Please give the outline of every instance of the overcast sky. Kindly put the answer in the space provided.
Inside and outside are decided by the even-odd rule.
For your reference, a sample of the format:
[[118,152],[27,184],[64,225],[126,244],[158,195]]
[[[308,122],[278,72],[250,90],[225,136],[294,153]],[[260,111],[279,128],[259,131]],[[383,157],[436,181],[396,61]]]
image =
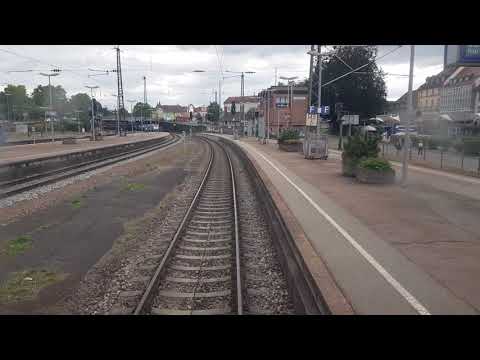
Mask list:
[[[130,46],[124,45],[121,52],[125,106],[131,107],[127,100],[143,101],[143,76],[147,76],[147,101],[152,105],[156,105],[159,101],[163,104],[182,104],[207,105],[214,97],[211,89],[218,89],[219,69],[235,71],[253,71],[257,73],[245,75],[245,95],[252,95],[274,84],[276,67],[278,72],[278,78],[296,76],[302,79],[308,76],[309,57],[306,53],[311,46],[267,45],[177,45],[138,45]],[[80,92],[89,92],[85,85],[98,85],[95,95],[101,103],[113,109],[116,101],[116,73],[88,78],[88,74],[96,74],[87,69],[111,70],[116,68],[116,55],[112,45],[40,45],[28,46],[0,45],[0,79],[1,89],[5,83],[25,84],[29,93],[39,84],[48,85],[48,78],[38,74],[42,71],[49,71],[53,65],[63,70],[60,76],[52,78],[52,85],[60,84],[67,90],[67,96]],[[414,89],[421,85],[426,77],[437,73],[443,69],[443,45],[416,45]],[[404,46],[378,61],[378,65],[387,73],[396,74],[408,74],[409,66],[410,46]],[[391,76],[386,77],[388,100],[395,100],[408,90],[408,78]],[[240,92],[240,77],[233,77],[223,81],[222,102],[229,96],[238,96]],[[378,57],[396,48],[396,45],[381,45],[379,49]],[[7,72],[13,70],[34,70],[31,72]],[[204,73],[192,73],[196,69],[209,71]]]

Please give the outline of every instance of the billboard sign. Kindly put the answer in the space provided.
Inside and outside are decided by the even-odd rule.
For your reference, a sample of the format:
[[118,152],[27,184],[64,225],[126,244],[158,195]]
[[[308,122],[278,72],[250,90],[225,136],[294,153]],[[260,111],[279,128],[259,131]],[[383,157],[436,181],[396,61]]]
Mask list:
[[452,64],[463,66],[480,66],[480,45],[445,45],[444,61],[444,65],[454,65]]
[[480,65],[480,45],[463,45],[465,46],[460,46],[460,56],[459,61],[460,63],[469,64],[473,63],[479,65]]

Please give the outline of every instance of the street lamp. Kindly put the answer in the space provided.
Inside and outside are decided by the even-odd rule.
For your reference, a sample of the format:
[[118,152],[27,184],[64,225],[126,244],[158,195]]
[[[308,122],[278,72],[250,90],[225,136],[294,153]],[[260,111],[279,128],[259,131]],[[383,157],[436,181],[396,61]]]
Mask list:
[[[119,113],[118,106],[117,107],[116,115],[117,125],[117,132],[118,136],[120,136],[120,132],[119,117],[120,117]],[[118,105],[118,95],[114,94],[110,94],[113,96],[117,98],[117,103]]]
[[138,102],[135,100],[127,100],[127,102],[128,102],[132,105],[130,106],[131,110],[131,124],[132,132],[134,132],[133,121],[133,105],[131,104]]
[[96,141],[95,132],[95,123],[94,106],[93,89],[96,89],[100,87],[98,86],[87,86],[89,85],[85,86],[85,87],[90,89],[91,93],[91,103],[92,121],[91,125],[92,131],[92,140],[95,141]]
[[57,71],[56,73],[52,73],[48,74],[44,73],[40,73],[40,75],[45,76],[47,76],[49,80],[49,108],[51,121],[52,133],[52,142],[54,142],[54,127],[53,118],[52,99],[52,94],[51,79],[49,79],[53,76],[58,76],[59,74]]
[[[222,78],[220,78],[218,84],[218,103],[220,110],[220,118],[221,118],[222,113],[221,109],[222,109],[221,95],[222,93],[221,86],[221,82]],[[198,73],[212,73],[217,71],[196,69],[191,72]]]

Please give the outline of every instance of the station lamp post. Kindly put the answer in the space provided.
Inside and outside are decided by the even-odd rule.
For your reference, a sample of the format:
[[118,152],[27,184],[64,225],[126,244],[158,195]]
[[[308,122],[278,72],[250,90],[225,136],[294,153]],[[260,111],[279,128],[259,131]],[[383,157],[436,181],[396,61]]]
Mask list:
[[133,103],[135,103],[138,101],[134,100],[127,100],[131,105],[130,104],[131,112],[131,117],[130,115],[131,121],[131,125],[132,133],[134,132],[133,119]]
[[49,83],[49,105],[50,119],[52,131],[52,142],[54,142],[54,127],[53,116],[52,97],[52,92],[51,81],[51,77],[56,76],[57,76],[60,74],[57,72],[53,73],[49,73],[49,74],[44,73],[40,73],[40,75],[48,77]]
[[93,89],[96,89],[100,87],[98,86],[87,86],[89,85],[85,86],[85,87],[90,89],[91,95],[91,105],[92,119],[91,124],[92,136],[92,140],[94,141],[96,140],[95,133],[95,121],[94,108],[94,104]]
[[[222,77],[221,77],[218,82],[218,104],[220,109],[219,120],[220,121],[221,121],[222,113],[222,101],[221,103],[222,95],[222,85],[221,80],[222,82]],[[191,72],[198,73],[217,73],[217,71],[209,70],[200,70],[196,69],[198,70],[194,70]]]

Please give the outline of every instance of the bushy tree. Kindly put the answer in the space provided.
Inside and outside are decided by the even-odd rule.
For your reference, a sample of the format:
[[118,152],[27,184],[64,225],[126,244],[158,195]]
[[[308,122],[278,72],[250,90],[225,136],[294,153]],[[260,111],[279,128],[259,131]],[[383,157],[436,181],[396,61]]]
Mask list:
[[[386,105],[386,85],[384,79],[385,74],[379,69],[375,61],[378,49],[374,46],[365,46],[360,47],[342,46],[337,48],[337,57],[333,56],[323,57],[322,85],[345,74],[351,70],[344,62],[354,69],[369,63],[369,65],[363,68],[356,73],[348,75],[328,85],[322,87],[322,105],[329,105],[330,107],[335,126],[338,130],[338,124],[336,124],[335,103],[342,102],[344,105],[344,110],[352,114],[357,114],[362,118],[372,117],[383,112]],[[317,98],[315,90],[312,95],[313,99],[313,103],[317,103]],[[318,78],[317,69],[314,70],[314,82]]]
[[218,103],[214,102],[211,102],[207,108],[207,120],[213,122],[217,123],[219,121],[220,115],[220,107]]

